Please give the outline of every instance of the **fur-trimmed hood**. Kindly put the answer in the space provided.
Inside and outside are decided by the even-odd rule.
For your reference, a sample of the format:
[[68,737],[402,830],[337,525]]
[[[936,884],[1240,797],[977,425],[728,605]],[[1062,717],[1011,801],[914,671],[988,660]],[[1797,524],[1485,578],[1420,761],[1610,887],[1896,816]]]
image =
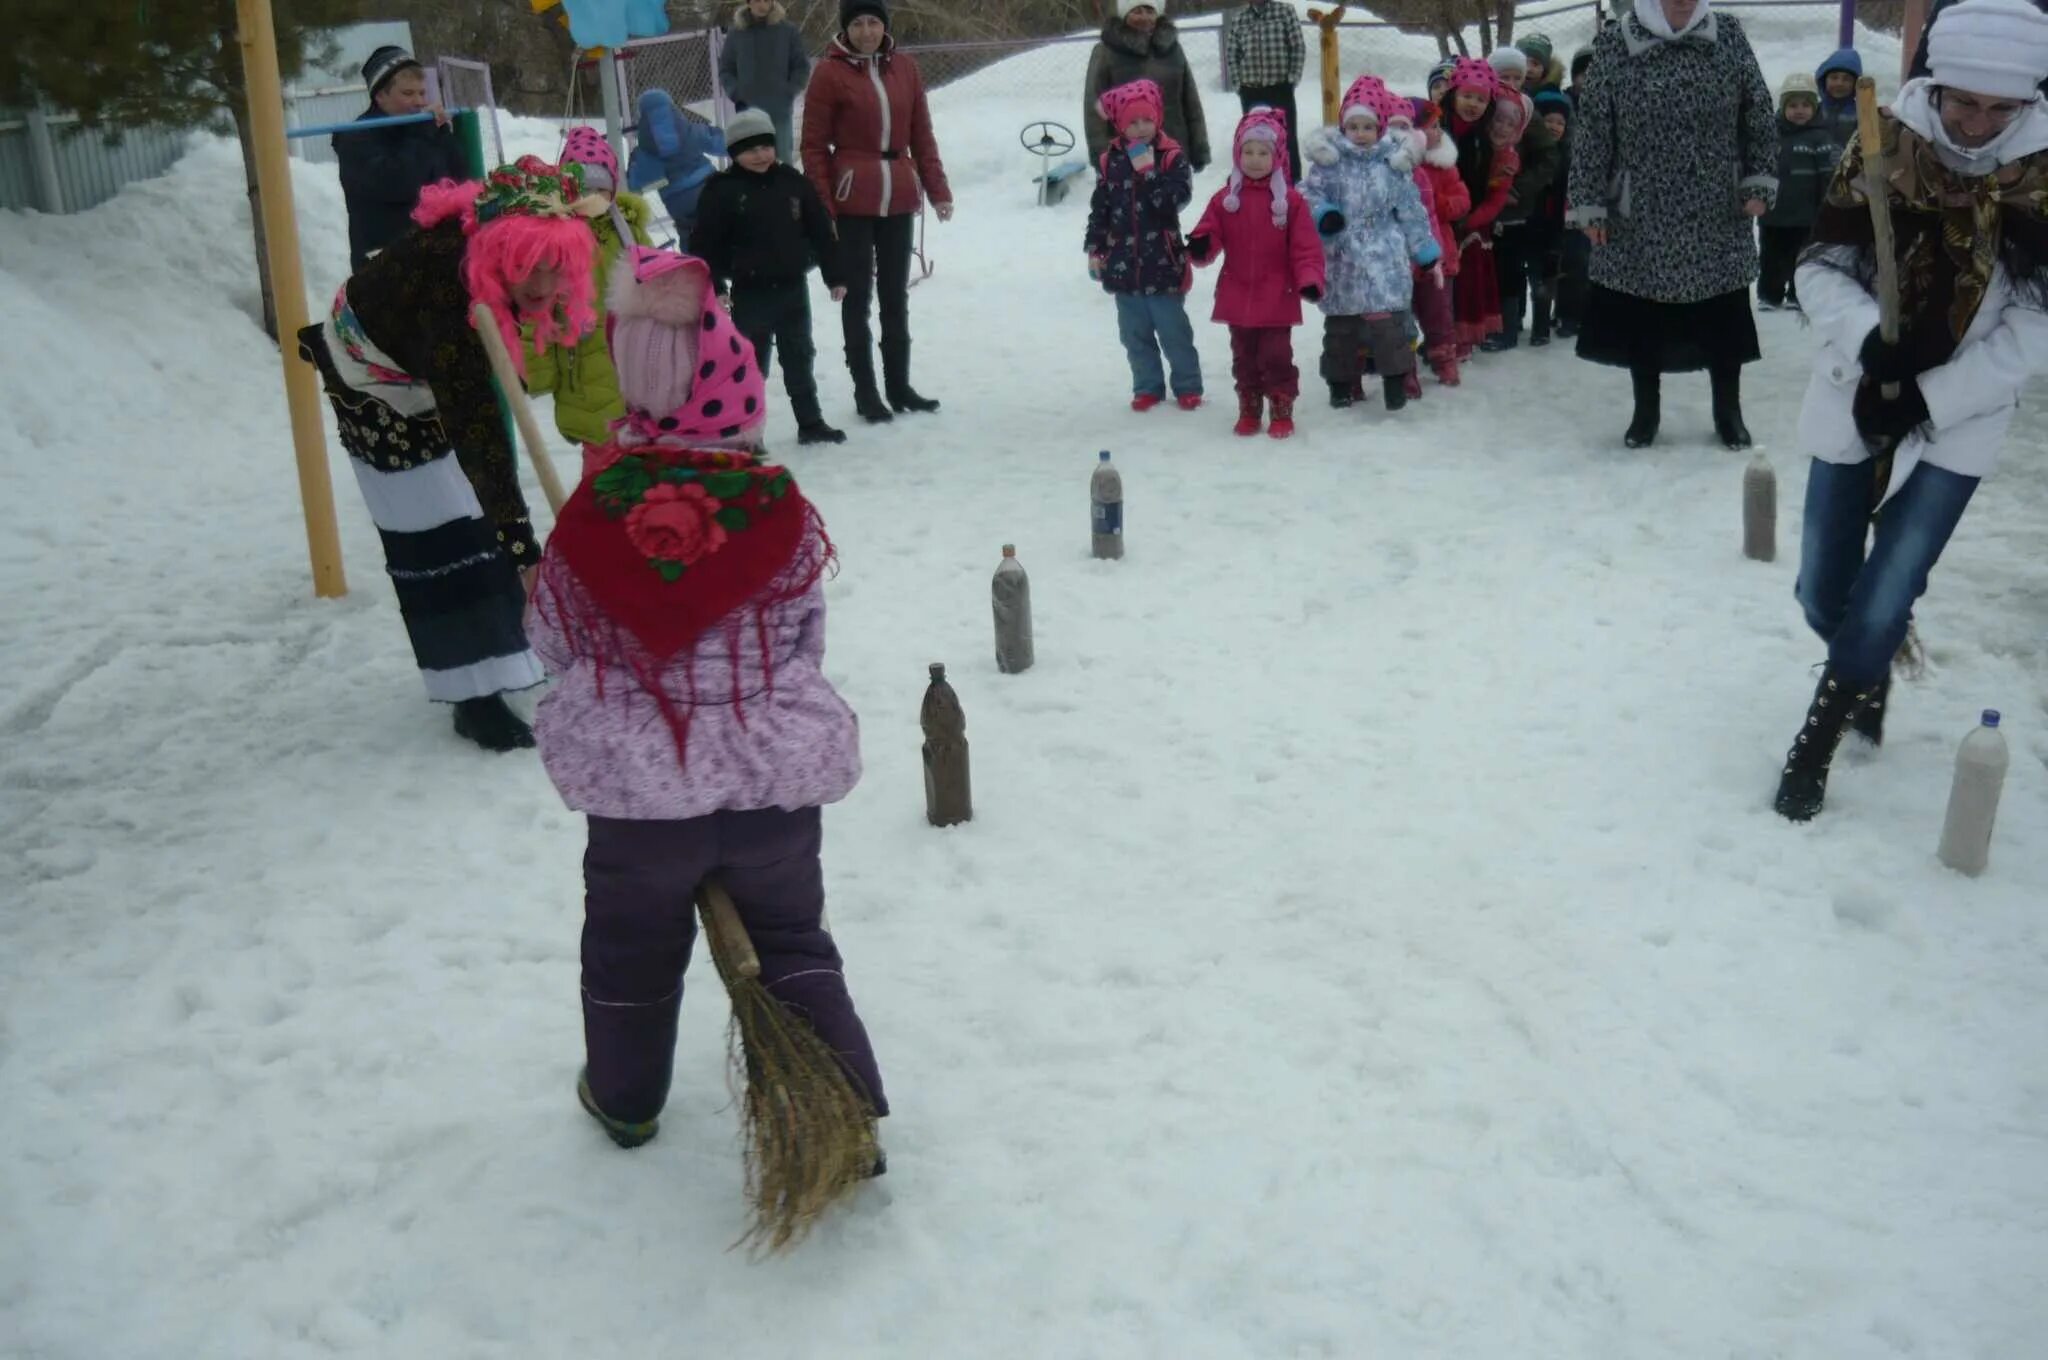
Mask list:
[[759,21],[755,20],[748,5],[742,3],[735,13],[731,27],[736,30],[757,26],[770,26],[787,22],[787,10],[779,1],[772,6],[767,19]]
[[1179,45],[1178,29],[1170,18],[1161,14],[1151,32],[1142,34],[1131,28],[1122,19],[1110,18],[1104,25],[1099,39],[1103,44],[1139,59],[1164,55]]

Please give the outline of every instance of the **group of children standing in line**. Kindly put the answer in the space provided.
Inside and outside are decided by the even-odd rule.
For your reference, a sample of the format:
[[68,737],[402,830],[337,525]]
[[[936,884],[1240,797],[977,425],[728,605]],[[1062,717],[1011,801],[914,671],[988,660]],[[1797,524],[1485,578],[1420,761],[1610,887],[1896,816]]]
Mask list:
[[[1427,99],[1403,99],[1372,74],[1355,79],[1340,101],[1339,125],[1301,138],[1306,167],[1291,165],[1284,112],[1254,107],[1235,130],[1230,177],[1184,236],[1180,222],[1194,195],[1186,151],[1163,132],[1163,93],[1144,78],[1107,91],[1098,108],[1117,136],[1101,158],[1084,241],[1090,273],[1116,301],[1120,337],[1133,371],[1132,409],[1147,412],[1172,396],[1183,411],[1202,406],[1204,381],[1185,302],[1195,267],[1221,262],[1212,319],[1229,327],[1240,436],[1291,437],[1300,381],[1291,346],[1306,300],[1325,318],[1320,371],[1336,410],[1365,400],[1364,373],[1378,374],[1389,412],[1422,395],[1417,349],[1441,386],[1458,387],[1472,354],[1518,348],[1526,325],[1533,348],[1575,335],[1588,286],[1591,242],[1565,226],[1571,127],[1592,52],[1578,52],[1568,73],[1538,33],[1480,59],[1447,59],[1429,71]],[[1844,48],[1809,76],[1790,76],[1781,90],[1780,194],[1763,225],[1762,307],[1798,306],[1791,274],[1842,147],[1854,131],[1858,54]]]

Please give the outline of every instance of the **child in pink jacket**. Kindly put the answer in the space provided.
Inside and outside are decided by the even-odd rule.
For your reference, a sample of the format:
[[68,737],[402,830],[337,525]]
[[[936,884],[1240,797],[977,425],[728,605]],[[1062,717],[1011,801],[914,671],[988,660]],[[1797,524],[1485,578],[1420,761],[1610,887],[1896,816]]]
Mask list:
[[1229,326],[1240,412],[1234,433],[1245,437],[1259,432],[1267,399],[1271,401],[1270,437],[1283,440],[1294,432],[1292,413],[1299,391],[1299,374],[1293,360],[1291,330],[1303,322],[1302,300],[1320,300],[1325,283],[1324,253],[1306,201],[1292,184],[1284,114],[1259,106],[1247,113],[1236,131],[1233,150],[1234,168],[1226,187],[1214,196],[1188,241],[1189,256],[1200,266],[1223,259],[1212,318]]

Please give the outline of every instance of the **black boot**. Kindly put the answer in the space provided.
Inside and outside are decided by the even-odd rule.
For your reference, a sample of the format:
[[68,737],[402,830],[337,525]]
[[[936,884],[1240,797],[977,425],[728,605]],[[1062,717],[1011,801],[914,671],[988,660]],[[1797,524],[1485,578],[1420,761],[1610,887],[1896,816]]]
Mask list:
[[1856,689],[1830,665],[1825,668],[1801,730],[1789,750],[1774,804],[1779,815],[1796,822],[1809,821],[1822,809],[1831,762],[1844,731],[1878,692],[1878,684]]
[[1386,408],[1389,412],[1401,410],[1408,402],[1405,375],[1383,377],[1382,379],[1384,399]]
[[535,740],[530,727],[511,710],[500,694],[460,701],[454,705],[453,727],[458,735],[474,742],[485,750],[500,753],[534,747]]
[[1535,348],[1548,346],[1551,341],[1553,299],[1550,287],[1540,286],[1533,290],[1530,347]]
[[878,389],[874,371],[872,352],[864,349],[857,353],[850,349],[847,355],[847,366],[854,385],[856,410],[862,419],[871,424],[887,423],[893,420],[893,414]]
[[1632,449],[1646,448],[1654,444],[1659,428],[1661,404],[1661,377],[1656,370],[1630,369],[1634,396],[1634,411],[1632,420],[1625,434],[1625,447]]
[[1329,382],[1330,404],[1333,409],[1345,409],[1351,407],[1355,400],[1350,382]]
[[940,409],[941,402],[921,396],[911,386],[908,378],[910,345],[908,340],[894,341],[885,338],[882,345],[885,390],[889,404],[896,413],[934,413]]
[[831,426],[819,419],[814,421],[800,424],[798,428],[798,441],[800,445],[833,444],[843,444],[847,437],[844,431]]
[[1869,701],[1852,716],[1851,725],[1853,730],[1873,747],[1882,746],[1885,711],[1888,701],[1891,680],[1888,674],[1874,691]]
[[790,399],[792,411],[797,420],[799,445],[844,444],[846,437],[844,432],[831,426],[824,420],[813,383],[808,390],[793,394]]
[[1716,433],[1729,450],[1742,450],[1752,446],[1753,440],[1744,422],[1740,405],[1740,366],[1715,367],[1710,374],[1712,389],[1712,410]]

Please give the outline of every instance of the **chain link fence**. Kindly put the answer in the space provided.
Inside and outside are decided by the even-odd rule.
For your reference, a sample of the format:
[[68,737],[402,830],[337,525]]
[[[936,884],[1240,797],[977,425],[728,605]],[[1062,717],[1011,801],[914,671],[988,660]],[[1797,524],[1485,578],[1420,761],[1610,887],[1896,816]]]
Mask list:
[[486,62],[443,56],[435,63],[440,102],[450,108],[475,109],[481,115],[491,143],[493,164],[502,164],[506,160],[490,66]]

